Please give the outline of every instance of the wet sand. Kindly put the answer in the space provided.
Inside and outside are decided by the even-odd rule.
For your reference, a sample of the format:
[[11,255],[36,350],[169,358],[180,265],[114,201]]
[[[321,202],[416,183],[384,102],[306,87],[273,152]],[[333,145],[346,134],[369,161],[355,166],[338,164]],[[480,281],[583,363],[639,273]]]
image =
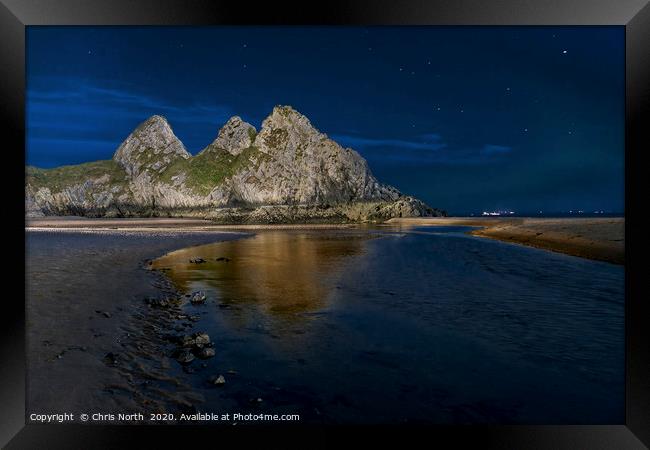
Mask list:
[[28,413],[45,413],[134,412],[172,410],[198,402],[180,374],[169,372],[170,360],[164,356],[160,334],[177,325],[172,311],[162,312],[148,308],[143,299],[174,293],[173,289],[162,275],[147,269],[147,261],[173,250],[201,244],[240,238],[242,234],[196,231],[174,232],[155,231],[150,232],[53,230],[39,231],[27,229],[26,238],[26,281],[27,363],[28,367],[27,394]]
[[33,229],[65,229],[88,230],[121,230],[125,231],[138,230],[142,231],[153,230],[168,230],[172,231],[193,230],[213,231],[232,230],[258,230],[271,229],[275,230],[292,229],[341,229],[358,227],[357,224],[279,224],[270,225],[262,224],[257,225],[253,224],[247,225],[228,225],[216,224],[209,220],[186,218],[129,218],[117,219],[70,217],[26,218],[26,228]]
[[389,220],[387,224],[411,227],[416,226],[478,226],[483,228],[471,231],[470,234],[512,243],[521,244],[580,257],[624,265],[625,247],[625,218],[618,218],[406,218]]
[[[368,390],[366,379],[352,377],[344,364],[334,378],[329,361],[339,360],[346,351],[345,361],[360,361],[363,374],[389,369],[390,373],[412,360],[395,363],[405,351],[399,348],[378,363],[376,352],[366,346],[383,336],[382,352],[400,342],[416,316],[430,321],[446,312],[452,315],[438,325],[458,319],[444,301],[434,314],[408,310],[415,305],[431,308],[445,282],[423,290],[422,285],[455,264],[463,274],[469,261],[479,271],[487,264],[486,277],[506,263],[514,267],[557,268],[571,280],[584,266],[599,271],[619,270],[614,266],[569,258],[467,237],[433,240],[431,250],[417,241],[428,233],[392,233],[425,225],[456,225],[485,226],[489,229],[545,227],[548,234],[578,229],[595,239],[607,240],[610,224],[583,222],[573,224],[564,219],[496,221],[492,219],[403,219],[380,227],[355,225],[219,226],[197,219],[136,219],[114,220],[67,218],[49,218],[27,222],[28,413],[195,411],[199,408],[240,410],[243,404],[251,408],[250,398],[264,398],[264,411],[299,412],[307,420],[354,421],[359,412],[349,405],[358,399],[359,381]],[[188,334],[207,330],[217,345],[218,358],[194,363],[189,374],[171,357],[174,346],[164,336]],[[168,298],[199,288],[208,290],[208,302],[203,309],[184,304],[179,308],[150,308],[143,300],[149,297]],[[441,423],[476,420],[472,416],[454,417],[456,409],[468,409],[466,398],[431,397],[418,394],[414,407],[428,408],[444,400],[450,405],[433,420]],[[382,229],[396,239],[335,240],[336,234],[303,231],[329,228]],[[406,312],[402,330],[386,336],[387,307],[392,313],[398,291]],[[388,391],[382,377],[367,396],[367,412],[380,410]],[[290,230],[308,234],[288,244],[275,240],[273,232],[227,233],[232,230]],[[391,390],[392,405],[376,417],[392,418],[397,404],[406,409],[398,414],[415,415],[399,390]],[[227,390],[207,384],[207,376],[227,370]],[[475,298],[461,293],[468,283],[450,283],[449,298]],[[412,273],[421,261],[434,269],[405,280],[392,278]],[[482,259],[477,257],[473,246],[460,253],[457,245],[480,241]],[[371,341],[357,329],[365,326],[382,332]],[[429,369],[407,390],[428,385]],[[188,264],[188,257],[205,256],[206,264]],[[369,300],[376,317],[373,323],[363,307]],[[492,420],[494,411],[477,413],[478,420]],[[503,346],[516,345],[521,339],[504,336]],[[320,270],[333,250],[330,272]],[[438,355],[433,366],[438,368],[450,358]],[[319,388],[313,392],[302,385],[312,379]],[[495,330],[489,330],[487,341],[475,345],[481,347],[493,341]],[[496,279],[490,278],[470,290],[481,289]],[[358,317],[348,324],[345,318],[357,311]],[[189,324],[189,312],[202,314]],[[331,332],[347,325],[352,325],[347,332]],[[425,324],[423,333],[440,327]],[[519,261],[522,251],[535,253]],[[307,303],[286,302],[296,296]],[[325,343],[316,351],[309,350],[320,341]],[[314,280],[329,284],[322,290]],[[283,276],[292,282],[274,283]],[[559,282],[561,293],[566,292],[565,282]],[[321,388],[336,379],[329,391]],[[468,373],[461,363],[457,373]],[[452,391],[455,382],[440,391]],[[397,374],[392,386],[404,377]],[[416,240],[398,252],[411,238]],[[522,380],[529,369],[521,368]],[[456,324],[449,333],[459,333]],[[513,305],[521,305],[518,294]],[[390,324],[403,317],[399,313]],[[215,259],[226,256],[230,262]],[[351,304],[351,311],[340,309]],[[321,361],[319,354],[329,355]]]
[[[268,229],[265,225],[221,226],[205,220],[178,218],[96,219],[79,217],[26,218],[26,301],[28,370],[27,403],[30,413],[43,413],[126,412],[190,410],[202,401],[186,381],[187,377],[169,357],[169,347],[163,338],[170,332],[195,332],[178,309],[149,308],[143,301],[147,298],[173,297],[179,293],[162,273],[148,269],[148,262],[175,250],[248,236],[250,231]],[[350,225],[316,225],[277,226],[273,229],[319,229],[348,228]]]

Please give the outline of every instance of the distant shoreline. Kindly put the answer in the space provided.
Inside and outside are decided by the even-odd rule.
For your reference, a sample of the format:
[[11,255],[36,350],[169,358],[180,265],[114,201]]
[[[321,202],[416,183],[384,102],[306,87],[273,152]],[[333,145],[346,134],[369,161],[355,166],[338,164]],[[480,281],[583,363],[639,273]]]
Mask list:
[[470,231],[471,235],[534,247],[580,257],[623,265],[625,258],[624,217],[561,217],[557,218],[489,217],[441,217],[393,218],[381,224],[330,223],[312,224],[236,224],[230,225],[216,224],[208,220],[184,218],[155,218],[99,219],[79,217],[52,217],[26,218],[26,229],[35,230],[39,229],[89,231],[111,230],[130,231],[205,231],[285,229],[315,230],[320,229],[356,229],[366,226],[392,226],[405,227],[428,226],[474,226],[483,228]]
[[66,216],[62,217],[56,216],[47,216],[49,217],[26,218],[25,227],[31,230],[37,229],[60,230],[95,230],[146,231],[150,230],[155,231],[212,231],[237,230],[288,229],[319,229],[354,228],[360,225],[355,223],[330,223],[280,224],[221,224],[206,219],[184,218],[93,218]]
[[625,217],[574,217],[544,218],[502,217],[448,217],[446,218],[404,218],[387,220],[387,224],[406,226],[478,226],[483,228],[470,231],[469,234],[501,241],[519,244],[580,257],[623,265],[625,261]]

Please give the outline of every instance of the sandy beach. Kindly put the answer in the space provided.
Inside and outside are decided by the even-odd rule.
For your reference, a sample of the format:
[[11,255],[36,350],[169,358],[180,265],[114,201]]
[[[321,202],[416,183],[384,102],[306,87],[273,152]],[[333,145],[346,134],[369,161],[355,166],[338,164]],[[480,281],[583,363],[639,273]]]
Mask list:
[[201,232],[175,232],[83,231],[64,229],[40,231],[28,228],[26,260],[26,304],[28,372],[27,405],[38,405],[37,413],[71,413],[124,411],[131,412],[164,410],[194,403],[191,391],[185,387],[182,374],[169,373],[170,359],[164,356],[160,334],[177,326],[173,311],[152,310],[142,301],[147,298],[174,294],[173,288],[163,276],[146,268],[146,262],[175,249],[242,237],[237,233]]
[[474,226],[483,228],[471,231],[472,235],[539,248],[585,258],[620,264],[625,264],[625,218],[457,218],[451,218],[405,218],[388,220],[388,224],[404,226]]
[[[589,423],[610,420],[620,409],[612,389],[619,365],[613,355],[620,344],[622,320],[620,281],[624,267],[466,236],[467,226],[484,227],[471,233],[501,232],[500,241],[541,232],[571,242],[569,231],[589,238],[573,237],[588,250],[622,230],[623,219],[588,220],[558,219],[404,219],[386,224],[221,226],[197,219],[123,219],[45,218],[26,222],[28,410],[34,413],[140,412],[257,411],[299,414],[306,423],[379,422],[424,417],[436,423],[489,422],[495,420],[535,420],[536,411],[552,410],[560,404],[568,422],[590,410]],[[571,409],[547,395],[537,396],[539,382],[560,376],[546,370],[549,357],[577,384],[557,395],[577,407]],[[179,337],[208,334],[217,356],[179,361]],[[585,375],[561,359],[567,342],[584,339],[579,351]],[[491,355],[489,366],[476,366],[474,357],[457,359],[458,347],[467,355]],[[196,289],[206,292],[206,304],[193,305],[186,297]],[[423,232],[422,226],[440,226],[440,233]],[[458,388],[459,381],[470,386],[485,383],[477,390]],[[501,383],[506,370],[518,383]],[[526,408],[516,402],[521,396],[532,399]],[[225,387],[210,381],[225,374]],[[175,300],[162,307],[152,300]],[[485,409],[496,398],[501,406]],[[592,401],[610,406],[598,409]],[[497,293],[499,301],[485,301]],[[603,324],[602,310],[610,311]],[[201,265],[189,262],[199,256]]]
[[214,231],[234,230],[245,231],[271,229],[275,230],[296,229],[341,229],[358,227],[358,224],[339,224],[335,223],[309,224],[237,224],[229,225],[217,224],[209,220],[190,218],[129,218],[117,219],[74,217],[41,217],[37,218],[26,218],[26,229],[63,229],[86,230],[159,231],[181,231],[185,230]]

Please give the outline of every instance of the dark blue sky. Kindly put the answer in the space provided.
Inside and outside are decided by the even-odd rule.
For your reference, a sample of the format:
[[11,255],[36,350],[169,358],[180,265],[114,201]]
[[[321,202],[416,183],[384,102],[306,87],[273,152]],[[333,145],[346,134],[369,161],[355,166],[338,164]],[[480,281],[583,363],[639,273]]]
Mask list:
[[275,104],[289,104],[310,118],[313,124],[343,145],[355,148],[366,158],[377,178],[454,214],[493,209],[511,209],[522,212],[582,210],[624,211],[624,35],[622,27],[305,27],[297,28],[251,27],[27,27],[27,163],[44,168],[110,158],[118,145],[138,124],[152,114],[163,114],[191,153],[196,153],[213,140],[222,124],[235,113],[258,128]]

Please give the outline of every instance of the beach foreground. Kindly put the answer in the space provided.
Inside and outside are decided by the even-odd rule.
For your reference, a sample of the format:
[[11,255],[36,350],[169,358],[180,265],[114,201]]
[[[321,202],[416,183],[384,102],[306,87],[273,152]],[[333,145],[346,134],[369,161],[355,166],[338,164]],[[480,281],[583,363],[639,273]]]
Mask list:
[[[242,234],[195,231],[173,232],[84,231],[54,229],[45,231],[28,231],[26,239],[26,276],[27,362],[28,378],[27,401],[33,413],[51,412],[80,414],[91,411],[95,413],[157,411],[162,403],[166,406],[186,404],[191,396],[178,375],[168,371],[169,361],[163,354],[160,330],[168,331],[172,327],[169,314],[148,308],[143,299],[174,293],[173,289],[163,277],[146,268],[146,261],[178,248],[240,238]],[[142,389],[148,383],[158,391]],[[125,363],[118,368],[116,362]]]
[[[234,227],[217,227],[208,222],[159,219],[95,220],[72,218],[31,221],[27,228],[27,406],[29,413],[55,412],[88,413],[257,413],[299,416],[301,423],[548,423],[550,416],[559,423],[611,423],[623,420],[623,267],[468,235],[476,228],[453,225],[453,218],[431,228],[418,224],[256,227],[254,232],[236,233]],[[198,290],[205,294],[195,302]]]

